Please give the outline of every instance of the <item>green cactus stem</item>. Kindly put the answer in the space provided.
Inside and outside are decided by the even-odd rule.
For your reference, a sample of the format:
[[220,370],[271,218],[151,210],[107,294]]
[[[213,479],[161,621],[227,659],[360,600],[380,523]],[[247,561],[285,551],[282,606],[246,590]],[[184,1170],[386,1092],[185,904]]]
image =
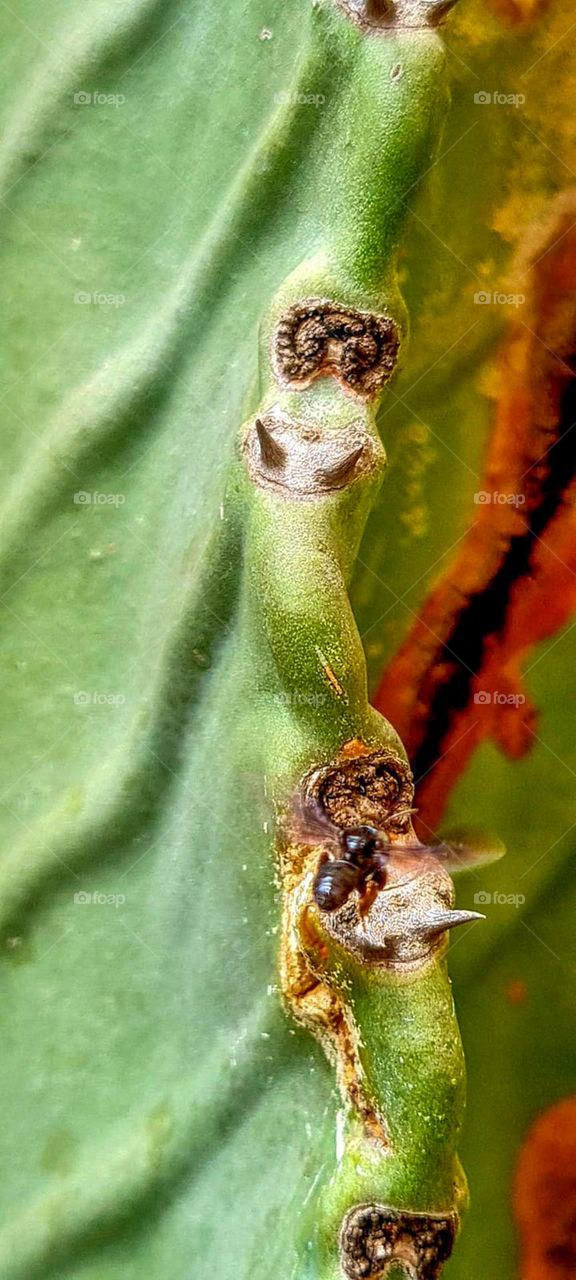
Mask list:
[[[412,1277],[436,1276],[452,1247],[467,1190],[456,1153],[464,1096],[464,1065],[444,957],[447,929],[472,917],[452,910],[453,889],[447,874],[432,861],[424,876],[399,872],[362,917],[355,898],[325,924],[313,903],[312,883],[319,850],[291,826],[291,794],[311,784],[329,791],[321,803],[340,827],[368,821],[391,827],[400,843],[410,838],[411,779],[403,748],[390,724],[368,705],[364,656],[347,595],[347,585],[365,522],[382,478],[386,458],[375,425],[375,409],[398,360],[408,327],[396,280],[395,256],[408,194],[435,155],[447,98],[442,78],[443,52],[436,32],[419,22],[416,30],[394,24],[369,35],[335,8],[321,7],[316,28],[339,69],[340,92],[334,105],[334,150],[327,160],[322,236],[312,257],[298,267],[278,290],[262,326],[258,406],[242,431],[232,490],[248,513],[244,549],[243,639],[262,716],[262,751],[268,787],[283,819],[280,849],[284,902],[283,989],[293,1012],[319,1036],[336,1068],[346,1107],[337,1170],[316,1204],[312,1254],[321,1280],[380,1275],[390,1262]],[[350,122],[358,123],[358,136],[350,137]]]
[[358,892],[335,913],[320,914],[311,892],[322,844],[298,830],[296,792],[301,806],[313,792],[318,807],[340,830],[366,822],[385,828],[400,845],[414,839],[410,816],[414,788],[402,745],[389,722],[368,705],[364,655],[346,590],[366,519],[383,476],[385,457],[375,424],[376,407],[401,355],[408,325],[397,282],[395,257],[409,194],[435,159],[447,102],[442,44],[432,24],[446,7],[414,2],[364,14],[360,7],[320,5],[315,13],[316,37],[334,63],[338,90],[331,104],[333,147],[323,160],[324,196],[311,237],[314,252],[280,285],[261,327],[258,403],[241,432],[229,499],[246,511],[241,625],[262,733],[258,747],[269,794],[277,806],[284,915],[282,986],[291,1011],[319,1037],[334,1064],[346,1107],[336,1172],[317,1197],[313,1235],[302,1258],[318,1280],[382,1276],[390,1263],[415,1280],[432,1280],[451,1251],[467,1189],[456,1154],[464,1097],[464,1064],[444,956],[448,929],[476,916],[454,912],[452,882],[436,861],[394,868],[366,911]]
[[[430,858],[425,869],[391,863],[386,886],[363,914],[354,900],[327,917],[317,910],[311,895],[312,871],[301,882],[292,899],[289,941],[304,953],[309,969],[341,1005],[347,1037],[334,1036],[333,1053],[350,1059],[350,1044],[355,1046],[353,1105],[344,1068],[339,1070],[340,1083],[348,1095],[336,1172],[323,1192],[316,1243],[321,1276],[337,1278],[340,1265],[348,1277],[378,1274],[378,1248],[387,1245],[387,1258],[405,1259],[409,1276],[435,1276],[450,1251],[466,1201],[466,1184],[456,1151],[464,1104],[464,1061],[447,972],[445,955],[447,930],[476,918],[476,913],[453,911],[453,886],[445,871]],[[421,1254],[430,1234],[430,1257],[425,1267]],[[400,1242],[394,1237],[399,1214],[403,1222]]]

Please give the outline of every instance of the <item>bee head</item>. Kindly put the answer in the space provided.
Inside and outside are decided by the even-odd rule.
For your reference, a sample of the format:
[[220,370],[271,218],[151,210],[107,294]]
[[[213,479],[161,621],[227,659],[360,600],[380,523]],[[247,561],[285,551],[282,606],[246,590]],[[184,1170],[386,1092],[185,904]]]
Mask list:
[[359,863],[372,857],[376,851],[380,851],[381,841],[377,829],[369,825],[360,825],[360,826],[347,829],[343,834],[342,841],[346,857],[350,860]]

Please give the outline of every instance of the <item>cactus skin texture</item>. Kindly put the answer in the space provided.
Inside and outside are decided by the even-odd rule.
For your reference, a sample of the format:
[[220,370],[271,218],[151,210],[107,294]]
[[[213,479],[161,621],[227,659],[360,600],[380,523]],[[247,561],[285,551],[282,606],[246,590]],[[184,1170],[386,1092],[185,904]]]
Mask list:
[[[379,1271],[357,1265],[370,1257],[369,1231],[363,1232],[360,1247],[352,1249],[349,1232],[365,1205],[389,1219],[396,1213],[403,1214],[404,1232],[412,1238],[406,1259],[413,1267],[407,1275],[436,1276],[447,1253],[436,1260],[436,1270],[418,1270],[421,1224],[417,1220],[420,1215],[426,1220],[425,1230],[449,1230],[451,1249],[460,1214],[466,1203],[466,1182],[455,1152],[464,1106],[464,1062],[444,956],[445,934],[436,951],[433,947],[415,963],[374,965],[352,958],[345,947],[331,940],[326,948],[326,934],[319,930],[322,958],[310,959],[322,981],[341,998],[356,1042],[361,1089],[370,1109],[381,1118],[383,1137],[379,1139],[353,1107],[347,1111],[340,1143],[341,1149],[337,1170],[322,1196],[316,1245],[319,1257],[319,1275],[337,1278],[343,1263],[345,1276],[377,1275]],[[310,921],[303,932],[310,958]],[[413,920],[406,925],[408,937],[418,931]],[[393,900],[385,909],[392,921],[396,906]],[[433,887],[423,879],[421,887],[427,897]],[[341,1257],[334,1247],[340,1238]]]
[[[325,184],[314,231],[315,252],[280,285],[261,327],[258,401],[241,434],[231,489],[248,514],[245,538],[244,644],[251,657],[256,685],[265,698],[264,771],[277,810],[284,905],[283,990],[291,1010],[319,1037],[336,1068],[346,1107],[336,1173],[318,1195],[302,1265],[318,1280],[382,1276],[395,1266],[397,1275],[432,1280],[451,1251],[467,1190],[455,1151],[464,1101],[464,1063],[444,956],[448,929],[471,917],[454,911],[452,881],[433,861],[419,877],[392,863],[386,886],[361,918],[356,900],[324,918],[315,906],[311,887],[320,849],[294,825],[291,796],[320,767],[348,807],[346,824],[393,821],[399,843],[414,837],[408,813],[403,813],[400,792],[414,795],[404,750],[390,723],[368,705],[364,656],[346,591],[365,522],[383,476],[385,456],[375,425],[376,409],[406,340],[407,320],[396,277],[396,252],[410,193],[435,160],[448,99],[441,39],[428,21],[439,6],[397,6],[376,31],[359,13],[324,5],[315,10],[316,37],[323,56],[337,67],[338,94],[332,104],[332,151],[324,157]],[[390,782],[377,796],[376,777]],[[357,775],[366,764],[368,785]]]

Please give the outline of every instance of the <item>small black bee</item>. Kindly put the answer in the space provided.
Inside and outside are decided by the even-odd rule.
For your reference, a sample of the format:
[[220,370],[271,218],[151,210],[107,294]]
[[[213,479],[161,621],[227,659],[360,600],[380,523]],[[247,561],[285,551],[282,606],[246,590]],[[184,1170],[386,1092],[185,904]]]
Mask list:
[[[296,807],[301,839],[308,843],[322,843],[327,846],[315,876],[313,884],[313,897],[319,909],[328,912],[335,911],[344,905],[354,890],[363,893],[370,883],[378,890],[385,886],[387,869],[392,854],[395,860],[410,859],[413,865],[415,855],[422,858],[422,873],[427,869],[427,858],[431,855],[444,865],[447,871],[464,870],[474,865],[489,862],[501,856],[503,849],[496,840],[483,848],[480,838],[476,848],[458,841],[425,845],[417,841],[406,844],[392,844],[385,832],[370,825],[342,828],[331,822],[316,801],[308,800]],[[398,810],[392,815],[395,822],[401,817],[410,815],[414,809]]]
[[366,825],[342,830],[339,841],[342,852],[342,858],[331,859],[327,853],[316,874],[313,887],[314,898],[320,910],[333,911],[344,905],[353,890],[357,889],[362,891],[370,879],[379,888],[384,886],[389,855],[381,835],[376,828]]

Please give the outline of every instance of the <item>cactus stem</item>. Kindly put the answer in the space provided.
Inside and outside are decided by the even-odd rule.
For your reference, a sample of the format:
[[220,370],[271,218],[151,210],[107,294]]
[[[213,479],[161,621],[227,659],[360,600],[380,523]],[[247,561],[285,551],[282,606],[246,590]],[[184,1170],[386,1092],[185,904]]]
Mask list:
[[[316,1035],[334,1066],[346,1109],[336,1169],[318,1193],[306,1267],[319,1280],[384,1280],[395,1269],[415,1280],[434,1280],[451,1249],[466,1186],[456,1153],[464,1096],[463,1056],[445,962],[448,929],[477,917],[453,912],[454,887],[439,861],[418,847],[412,826],[413,778],[402,743],[388,720],[375,714],[368,703],[364,653],[345,589],[386,461],[375,423],[378,405],[402,352],[409,324],[397,277],[396,256],[406,205],[405,198],[436,155],[448,99],[442,43],[431,29],[446,3],[410,0],[351,0],[339,6],[318,4],[314,29],[341,63],[334,104],[334,128],[317,228],[307,238],[313,253],[297,263],[270,301],[261,325],[258,392],[240,436],[238,484],[249,506],[246,548],[251,605],[250,634],[261,638],[262,703],[270,708],[270,690],[278,680],[283,694],[271,710],[266,746],[270,792],[280,816],[279,849],[283,907],[281,963],[282,992],[295,1017]],[[359,825],[375,828],[389,843],[384,881],[358,882],[335,907],[322,911],[314,891],[320,865],[338,862],[339,839]],[[364,11],[380,37],[363,39],[341,12],[361,26]],[[350,146],[349,122],[358,112],[362,145]]]

